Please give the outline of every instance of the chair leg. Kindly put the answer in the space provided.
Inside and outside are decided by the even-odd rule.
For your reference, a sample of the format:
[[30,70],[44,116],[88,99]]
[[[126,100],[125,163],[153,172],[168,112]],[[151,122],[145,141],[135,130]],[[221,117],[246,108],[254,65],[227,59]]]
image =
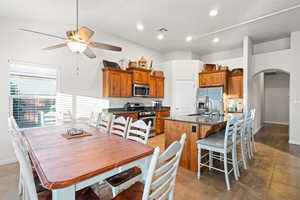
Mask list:
[[225,181],[227,188],[227,190],[230,190],[230,186],[229,179],[228,170],[227,159],[228,161],[227,156],[227,152],[225,152],[224,155],[224,169],[225,177]]
[[252,159],[251,152],[251,142],[250,137],[248,132],[247,139],[247,150],[248,158],[251,159]]
[[212,155],[213,153],[210,149],[209,151],[209,170],[210,172],[212,168],[211,168],[213,165],[213,160]]
[[256,144],[255,141],[253,131],[251,131],[252,135],[251,133],[253,146],[254,153],[257,152]]
[[237,155],[236,147],[237,146],[233,147],[232,152],[232,164],[234,172],[235,180],[238,180],[240,175],[238,166]]
[[200,166],[201,160],[201,148],[198,148],[198,171],[197,175],[198,179],[200,179],[201,173],[201,164]]
[[245,140],[243,137],[241,140],[241,154],[243,162],[244,169],[247,169],[247,161],[245,153]]
[[22,186],[23,182],[22,184],[22,178],[21,171],[20,169],[19,176],[18,189],[18,193],[21,197],[23,190],[23,184]]

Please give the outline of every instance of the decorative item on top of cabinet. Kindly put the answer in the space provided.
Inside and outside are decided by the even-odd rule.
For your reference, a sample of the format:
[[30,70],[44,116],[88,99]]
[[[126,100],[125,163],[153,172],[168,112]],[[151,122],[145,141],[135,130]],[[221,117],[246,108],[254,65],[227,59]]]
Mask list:
[[236,71],[235,73],[231,72],[228,77],[228,97],[231,98],[243,98],[243,71]]
[[165,122],[164,118],[167,117],[171,116],[170,115],[170,110],[163,110],[165,111],[160,111],[156,112],[156,134],[160,134],[164,132]]
[[129,68],[128,71],[131,72],[132,72],[132,76],[133,84],[138,84],[147,85],[149,84],[150,74],[151,71],[147,69],[139,68]]
[[164,77],[156,76],[150,76],[149,82],[150,90],[150,96],[148,97],[153,98],[164,98]]
[[139,61],[139,66],[140,68],[144,68],[144,69],[148,68],[147,64],[147,60],[143,57],[141,57],[141,59]]
[[127,71],[114,68],[106,67],[104,68],[103,69],[103,96],[106,97],[132,97],[132,73]]
[[224,88],[225,93],[227,93],[227,88],[228,82],[227,84],[228,72],[230,71],[226,70],[219,70],[221,71],[207,72],[200,72],[199,75],[199,87],[203,87],[218,86],[223,86]]

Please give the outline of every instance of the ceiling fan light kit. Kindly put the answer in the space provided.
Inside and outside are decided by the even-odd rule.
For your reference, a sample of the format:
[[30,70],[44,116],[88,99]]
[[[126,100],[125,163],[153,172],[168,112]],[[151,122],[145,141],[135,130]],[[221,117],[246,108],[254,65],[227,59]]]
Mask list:
[[74,41],[71,41],[67,43],[67,44],[69,48],[72,52],[77,52],[81,53],[85,51],[87,48],[87,44]]

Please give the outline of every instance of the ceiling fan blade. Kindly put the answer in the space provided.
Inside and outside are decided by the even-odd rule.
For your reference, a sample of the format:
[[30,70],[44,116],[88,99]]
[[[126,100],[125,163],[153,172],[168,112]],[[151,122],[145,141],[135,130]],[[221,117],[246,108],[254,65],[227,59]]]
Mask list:
[[67,46],[67,43],[63,43],[63,44],[54,45],[46,48],[43,48],[43,50],[50,50],[63,47]]
[[66,40],[67,38],[62,37],[50,34],[46,33],[44,33],[40,32],[27,29],[24,29],[23,28],[19,29],[19,30],[33,33],[47,36],[56,38]]
[[116,51],[120,51],[123,49],[120,47],[114,46],[102,43],[94,42],[89,42],[89,46],[90,45],[95,48],[105,49],[106,50]]
[[85,51],[81,52],[84,54],[89,58],[94,59],[92,58],[96,58],[96,56],[93,52],[88,46]]
[[81,39],[85,41],[87,41],[93,36],[94,32],[94,31],[86,27],[82,27],[78,30],[78,34]]

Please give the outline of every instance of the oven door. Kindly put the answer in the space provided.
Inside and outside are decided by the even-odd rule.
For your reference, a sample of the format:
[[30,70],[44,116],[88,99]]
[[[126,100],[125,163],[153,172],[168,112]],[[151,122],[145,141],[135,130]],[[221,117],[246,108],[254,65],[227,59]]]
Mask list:
[[151,128],[150,133],[154,133],[155,132],[156,122],[156,116],[151,116],[147,117],[142,117],[138,119],[143,120],[147,125],[151,120]]
[[146,97],[150,95],[150,89],[148,85],[142,85],[134,84],[133,87],[133,92],[134,96],[141,97]]

